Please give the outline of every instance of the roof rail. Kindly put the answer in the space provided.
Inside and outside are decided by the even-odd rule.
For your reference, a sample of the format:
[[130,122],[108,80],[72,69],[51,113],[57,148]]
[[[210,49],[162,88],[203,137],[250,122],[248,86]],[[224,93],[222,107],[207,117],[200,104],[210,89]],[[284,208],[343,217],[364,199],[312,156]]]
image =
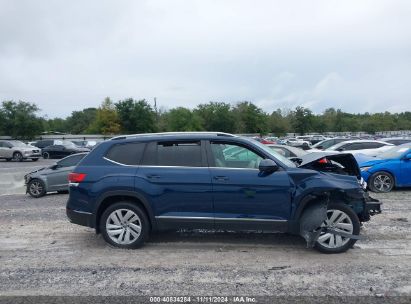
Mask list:
[[229,133],[219,132],[215,132],[199,131],[197,132],[170,132],[150,133],[146,133],[132,134],[117,136],[110,139],[111,140],[118,140],[137,137],[155,136],[159,135],[164,136],[185,135],[211,135],[218,136],[235,137],[235,135]]

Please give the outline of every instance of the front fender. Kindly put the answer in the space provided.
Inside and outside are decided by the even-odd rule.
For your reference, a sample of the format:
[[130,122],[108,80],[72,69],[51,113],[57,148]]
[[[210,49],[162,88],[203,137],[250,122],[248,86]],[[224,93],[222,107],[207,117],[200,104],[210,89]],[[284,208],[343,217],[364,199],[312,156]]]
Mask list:
[[328,173],[324,173],[318,172],[318,174],[311,175],[303,179],[294,179],[295,184],[291,214],[290,219],[293,220],[298,220],[302,212],[308,203],[313,200],[326,198],[332,201],[338,199],[339,201],[355,203],[354,209],[358,213],[362,212],[363,206],[362,206],[364,199],[364,192],[358,182],[357,178],[353,176],[347,176]]

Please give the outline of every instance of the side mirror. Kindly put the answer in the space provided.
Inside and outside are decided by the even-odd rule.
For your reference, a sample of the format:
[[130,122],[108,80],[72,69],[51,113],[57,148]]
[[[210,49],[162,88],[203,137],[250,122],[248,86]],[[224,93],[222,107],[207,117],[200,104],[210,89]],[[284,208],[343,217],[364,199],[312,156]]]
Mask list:
[[343,148],[339,148],[339,149],[336,150],[340,152],[344,151],[344,149]]
[[409,153],[405,155],[404,159],[407,160],[411,160],[411,153]]
[[325,148],[321,145],[317,147],[317,149],[321,149]]
[[269,159],[264,159],[260,161],[259,168],[260,172],[267,173],[272,173],[278,170],[278,166],[273,160]]
[[55,170],[60,167],[59,166],[58,164],[53,164],[55,165],[50,166],[50,169]]

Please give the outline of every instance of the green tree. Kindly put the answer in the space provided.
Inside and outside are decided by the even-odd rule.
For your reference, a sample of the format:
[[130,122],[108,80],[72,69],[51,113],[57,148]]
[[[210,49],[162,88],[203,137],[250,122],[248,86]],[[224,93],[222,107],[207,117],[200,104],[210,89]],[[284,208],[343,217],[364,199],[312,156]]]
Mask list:
[[157,130],[156,121],[156,114],[153,110],[151,106],[143,99],[143,100],[136,101],[130,98],[119,102],[115,104],[121,124],[121,129],[125,134],[140,133],[154,132]]
[[35,136],[43,131],[43,127],[41,119],[35,114],[40,110],[34,103],[30,103],[22,101],[15,102],[13,101],[4,101],[0,110],[0,117],[2,121],[1,126],[3,135],[7,135],[19,139],[33,139]]
[[210,102],[206,104],[200,104],[194,111],[201,119],[202,127],[207,131],[213,131],[226,132],[230,133],[235,132],[235,119],[233,114],[231,110],[231,105],[227,103],[221,102]]
[[273,111],[269,118],[269,123],[268,121],[269,127],[269,131],[277,136],[282,136],[286,134],[290,129],[290,125],[288,119],[284,117],[282,112],[280,108],[275,111]]
[[237,123],[236,132],[241,133],[256,133],[263,134],[267,133],[268,129],[269,129],[268,124],[268,115],[260,108],[250,102],[245,101],[239,103],[234,107],[233,112],[235,116],[236,122]]
[[170,110],[170,111],[164,114],[165,124],[166,122],[167,131],[202,131],[201,121],[199,117],[194,113],[188,109],[183,107],[179,107]]
[[55,118],[53,119],[43,119],[43,127],[45,131],[53,132],[60,132],[64,133],[67,132],[67,120],[65,119],[59,118]]
[[91,133],[95,133],[99,134],[108,135],[118,134],[121,129],[117,112],[115,107],[113,103],[109,97],[106,97],[101,106],[97,109],[96,118],[90,126],[88,130]]
[[80,134],[89,133],[91,124],[96,120],[97,113],[97,109],[95,108],[87,108],[80,111],[73,111],[71,115],[66,119],[66,131],[72,134]]
[[312,130],[313,128],[313,116],[312,111],[308,109],[300,106],[298,106],[293,113],[292,125],[296,133],[298,133],[302,135]]

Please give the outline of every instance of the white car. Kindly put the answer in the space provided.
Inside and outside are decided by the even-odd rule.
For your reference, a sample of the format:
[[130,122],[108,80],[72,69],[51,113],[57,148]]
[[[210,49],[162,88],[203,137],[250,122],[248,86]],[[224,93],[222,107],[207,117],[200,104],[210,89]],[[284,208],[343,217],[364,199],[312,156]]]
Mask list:
[[33,161],[37,161],[41,156],[40,149],[36,147],[30,145],[26,145],[26,144],[20,141],[14,140],[0,140],[0,159],[4,159],[7,161],[15,160],[20,162],[27,159],[31,159]]
[[297,147],[302,147],[309,148],[311,144],[309,141],[305,140],[302,139],[297,137],[298,138],[291,138],[287,139],[285,143],[290,146]]
[[369,140],[351,140],[349,141],[345,141],[332,146],[325,150],[330,151],[338,151],[346,153],[357,154],[362,154],[374,157],[388,150],[395,145],[383,141]]

